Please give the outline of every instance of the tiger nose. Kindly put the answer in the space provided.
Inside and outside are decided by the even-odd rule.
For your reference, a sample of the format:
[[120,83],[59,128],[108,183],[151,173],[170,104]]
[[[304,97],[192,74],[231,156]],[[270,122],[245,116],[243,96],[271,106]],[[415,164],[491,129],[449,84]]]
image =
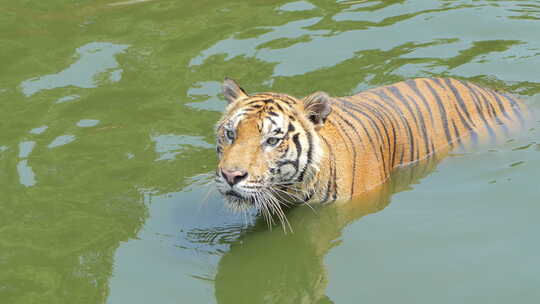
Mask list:
[[222,168],[221,172],[223,176],[226,180],[230,186],[232,186],[236,184],[245,179],[248,175],[249,174],[245,171],[237,170],[223,170]]

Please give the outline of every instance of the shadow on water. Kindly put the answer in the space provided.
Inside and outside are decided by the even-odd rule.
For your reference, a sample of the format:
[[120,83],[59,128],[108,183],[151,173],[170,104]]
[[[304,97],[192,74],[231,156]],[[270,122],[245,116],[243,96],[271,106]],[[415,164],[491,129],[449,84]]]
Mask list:
[[438,163],[437,158],[431,158],[409,168],[400,169],[393,174],[390,181],[364,195],[359,199],[340,206],[328,206],[311,209],[304,206],[288,211],[288,217],[293,226],[294,232],[285,235],[281,229],[267,230],[266,224],[259,220],[252,231],[232,243],[229,251],[224,254],[219,263],[215,280],[215,295],[218,303],[332,303],[325,293],[328,282],[327,272],[324,263],[324,257],[334,246],[339,246],[342,231],[348,224],[369,214],[381,211],[390,203],[393,194],[411,189],[410,185],[416,183],[432,171]]

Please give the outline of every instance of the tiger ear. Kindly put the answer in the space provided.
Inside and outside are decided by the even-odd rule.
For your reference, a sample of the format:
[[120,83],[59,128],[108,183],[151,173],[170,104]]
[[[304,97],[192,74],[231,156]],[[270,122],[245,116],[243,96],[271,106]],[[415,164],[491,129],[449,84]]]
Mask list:
[[227,77],[226,77],[222,85],[222,91],[225,98],[229,104],[230,104],[239,99],[245,97],[249,96],[248,95],[235,81]]
[[328,116],[332,110],[330,103],[330,98],[328,94],[324,92],[318,91],[308,96],[303,99],[305,112],[310,121],[315,124],[315,127],[318,128],[322,127]]

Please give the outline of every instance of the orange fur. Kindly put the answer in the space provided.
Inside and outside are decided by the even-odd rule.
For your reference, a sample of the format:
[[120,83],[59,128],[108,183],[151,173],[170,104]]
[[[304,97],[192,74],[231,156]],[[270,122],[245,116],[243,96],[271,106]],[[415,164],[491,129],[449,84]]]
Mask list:
[[[436,78],[419,78],[369,90],[347,97],[331,97],[320,91],[301,100],[285,94],[269,93],[249,95],[231,80],[225,80],[224,93],[230,104],[217,126],[217,143],[220,160],[216,174],[220,191],[237,204],[251,203],[264,208],[269,201],[321,203],[350,200],[385,182],[396,167],[404,166],[432,156],[442,151],[465,145],[471,141],[496,140],[503,134],[524,126],[529,112],[525,105],[510,95],[498,92],[459,80]],[[224,184],[222,172],[246,172],[246,178],[236,184]],[[274,146],[268,144],[275,141],[272,137],[279,139],[279,143]]]

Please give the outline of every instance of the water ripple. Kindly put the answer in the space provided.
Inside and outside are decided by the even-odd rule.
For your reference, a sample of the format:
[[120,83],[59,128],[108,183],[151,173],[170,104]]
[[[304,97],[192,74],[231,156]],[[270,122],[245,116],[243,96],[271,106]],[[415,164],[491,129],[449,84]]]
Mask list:
[[80,47],[76,51],[76,56],[78,60],[67,68],[59,73],[46,75],[29,79],[24,81],[20,84],[23,94],[29,97],[43,90],[72,86],[82,88],[94,88],[98,86],[98,76],[109,71],[109,78],[111,82],[118,82],[121,78],[121,71],[118,70],[119,66],[115,56],[128,48],[128,45],[122,45],[110,43],[98,42],[93,42]]

